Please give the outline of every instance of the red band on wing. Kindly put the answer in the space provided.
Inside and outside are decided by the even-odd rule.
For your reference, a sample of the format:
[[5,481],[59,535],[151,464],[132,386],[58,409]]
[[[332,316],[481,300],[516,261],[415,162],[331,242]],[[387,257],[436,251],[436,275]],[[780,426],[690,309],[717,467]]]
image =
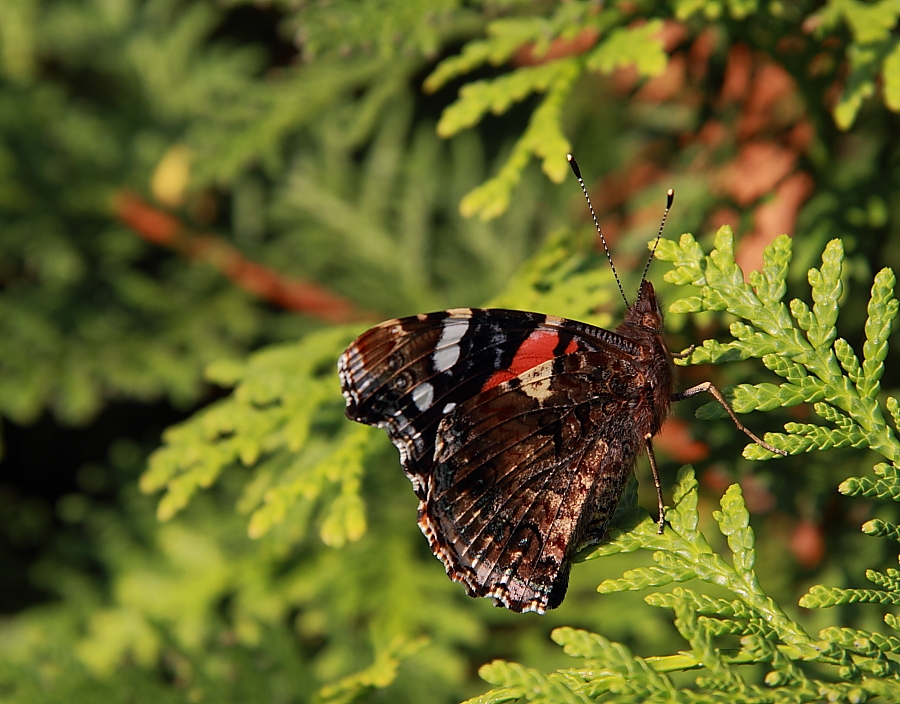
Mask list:
[[[557,356],[555,351],[559,341],[558,333],[545,330],[539,330],[534,332],[521,344],[508,368],[497,371],[487,380],[482,389],[484,392],[514,378],[527,371]],[[571,354],[578,350],[577,341],[573,338],[564,350],[564,354]]]

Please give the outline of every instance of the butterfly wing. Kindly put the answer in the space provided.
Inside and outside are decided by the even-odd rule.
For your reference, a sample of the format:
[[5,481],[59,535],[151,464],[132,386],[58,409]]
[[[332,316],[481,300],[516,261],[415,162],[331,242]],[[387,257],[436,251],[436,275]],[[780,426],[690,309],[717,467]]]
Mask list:
[[618,438],[612,418],[635,386],[628,381],[638,372],[631,361],[639,354],[635,344],[612,332],[573,321],[523,311],[458,309],[386,322],[362,334],[343,354],[338,365],[350,419],[385,428],[401,454],[401,462],[420,500],[419,524],[453,580],[462,581],[473,596],[492,596],[514,611],[543,611],[560,603],[567,587],[569,559],[591,528],[598,529],[608,521],[636,452],[633,432]]
[[640,373],[627,362],[601,352],[571,354],[549,361],[466,402],[445,417],[438,430],[434,469],[426,478],[426,495],[420,507],[420,524],[436,554],[444,561],[450,575],[463,582],[472,596],[491,596],[513,611],[542,611],[559,606],[566,592],[571,558],[578,549],[597,540],[614,512],[628,473],[643,442],[639,430],[615,421],[622,408],[641,404],[622,380]]

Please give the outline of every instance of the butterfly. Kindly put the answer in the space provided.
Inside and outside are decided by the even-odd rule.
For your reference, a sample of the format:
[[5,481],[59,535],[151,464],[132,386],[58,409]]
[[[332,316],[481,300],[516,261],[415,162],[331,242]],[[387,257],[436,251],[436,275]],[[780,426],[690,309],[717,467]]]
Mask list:
[[[664,505],[651,441],[667,417],[671,403],[704,392],[712,392],[742,431],[768,450],[783,454],[742,426],[720,392],[707,382],[676,394],[674,358],[662,336],[663,316],[653,285],[646,280],[646,268],[636,299],[628,308],[622,323],[613,331],[550,315],[515,310],[460,308],[386,321],[360,335],[342,354],[337,365],[349,419],[384,429],[400,453],[401,464],[419,500],[418,524],[452,580],[461,582],[472,597],[489,597],[514,612],[544,612],[560,605],[565,597],[573,555],[602,539],[638,455],[647,451],[657,490],[660,532],[664,525]],[[587,198],[577,162],[569,160]],[[669,190],[667,214],[674,194]]]

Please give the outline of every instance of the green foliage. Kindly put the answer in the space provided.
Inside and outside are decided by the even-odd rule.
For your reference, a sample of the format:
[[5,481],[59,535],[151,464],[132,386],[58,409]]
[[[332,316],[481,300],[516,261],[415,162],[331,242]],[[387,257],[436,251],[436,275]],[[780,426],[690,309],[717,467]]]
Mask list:
[[[141,8],[131,2],[114,5],[93,2],[81,12],[71,3],[14,2],[0,8],[3,37],[0,124],[4,144],[0,149],[0,264],[4,281],[0,302],[0,368],[0,415],[28,424],[48,408],[66,423],[86,423],[112,398],[125,397],[149,401],[165,396],[180,406],[195,402],[202,390],[201,369],[215,358],[241,353],[260,332],[250,299],[222,283],[217,274],[178,262],[153,270],[151,248],[110,218],[110,200],[120,187],[144,179],[170,138],[165,121],[185,117],[199,101],[208,100],[221,82],[242,86],[259,64],[251,52],[243,51],[220,57],[191,55],[216,21],[209,8],[196,5],[171,18],[160,2]],[[69,71],[103,77],[104,90],[91,101],[81,99],[64,79]],[[39,81],[41,65],[60,65],[60,73]],[[147,110],[121,110],[125,104],[147,106]],[[135,86],[132,76],[145,76],[147,83]]]
[[239,463],[257,470],[238,506],[243,513],[252,512],[250,534],[256,538],[266,534],[273,523],[282,523],[289,509],[303,512],[302,502],[313,503],[336,482],[339,489],[322,527],[325,543],[340,546],[349,538],[359,537],[365,528],[358,492],[362,444],[369,435],[357,427],[342,431],[346,439],[333,451],[323,449],[319,436],[308,446],[314,420],[320,423],[323,406],[332,404],[339,392],[333,368],[334,351],[353,338],[346,330],[339,328],[307,336],[302,342],[272,347],[250,357],[245,363],[219,363],[209,368],[210,379],[236,387],[234,396],[211,405],[187,422],[166,432],[165,445],[150,458],[150,467],[142,477],[141,488],[148,493],[166,487],[167,492],[158,509],[159,518],[166,521],[185,507],[198,487],[208,488],[216,482],[223,468]]
[[[563,107],[585,74],[592,72],[610,73],[619,68],[632,68],[641,79],[657,76],[666,70],[668,59],[662,40],[663,23],[655,19],[639,25],[627,7],[616,2],[600,7],[588,0],[557,4],[546,17],[502,17],[489,23],[486,30],[487,38],[469,41],[460,53],[441,62],[424,83],[426,90],[435,91],[452,79],[474,72],[485,65],[504,66],[525,46],[540,65],[516,67],[497,78],[474,81],[460,89],[458,99],[445,110],[437,129],[442,136],[451,136],[478,123],[489,112],[498,116],[533,94],[543,95],[524,130],[497,175],[469,193],[461,203],[461,212],[488,220],[507,211],[511,192],[532,156],[541,159],[542,169],[551,180],[559,183],[567,176],[563,156],[572,149],[564,134]],[[675,17],[685,21],[699,14],[712,21],[726,15],[739,22],[754,14],[783,24],[785,29],[798,23],[815,28],[816,37],[821,43],[849,28],[852,39],[845,51],[851,71],[844,91],[833,112],[835,123],[844,130],[851,128],[864,101],[875,93],[877,79],[884,82],[884,103],[889,110],[900,113],[900,40],[890,34],[900,18],[900,10],[892,0],[872,4],[853,0],[830,0],[821,9],[799,18],[803,5],[789,7],[775,2],[764,11],[755,0],[681,0],[675,3]],[[553,46],[564,47],[586,37],[596,41],[588,51],[561,49],[561,57],[551,52]],[[663,7],[653,7],[661,15]]]
[[436,91],[451,79],[471,72],[488,63],[496,66],[506,63],[515,52],[528,45],[536,58],[546,56],[553,40],[572,41],[579,33],[606,35],[591,51],[578,56],[553,59],[536,66],[524,66],[496,79],[471,82],[462,89],[456,102],[446,109],[438,125],[439,135],[451,136],[478,123],[489,112],[499,116],[532,94],[544,94],[525,130],[497,175],[468,194],[459,206],[465,215],[478,215],[487,221],[507,211],[511,193],[532,156],[541,157],[543,172],[554,182],[560,183],[569,171],[563,156],[572,149],[562,130],[563,109],[579,77],[586,71],[609,72],[618,67],[633,66],[641,76],[657,76],[666,67],[666,56],[659,38],[660,22],[652,22],[640,27],[616,26],[626,23],[628,18],[617,6],[596,12],[595,4],[588,2],[573,2],[559,5],[548,18],[505,18],[494,21],[487,27],[488,38],[467,43],[460,56],[444,60],[425,81],[425,90]]
[[[900,448],[892,428],[887,424],[878,397],[891,326],[898,313],[898,302],[892,293],[896,280],[891,269],[883,269],[875,278],[868,307],[862,364],[846,340],[837,337],[838,302],[842,294],[843,245],[837,239],[829,243],[822,257],[822,268],[808,271],[814,308],[795,298],[786,306],[781,300],[787,290],[786,277],[792,241],[783,235],[765,249],[763,273],[752,272],[746,284],[742,270],[735,264],[731,229],[723,228],[716,235],[715,249],[707,259],[698,257],[698,245],[692,237],[684,235],[678,245],[662,242],[658,257],[675,263],[676,268],[665,277],[670,281],[700,287],[701,295],[681,300],[674,308],[677,312],[708,310],[725,311],[745,321],[730,326],[736,341],[724,344],[710,339],[693,351],[690,360],[696,363],[716,363],[729,359],[759,358],[787,382],[780,384],[740,385],[733,390],[733,406],[738,413],[812,403],[816,414],[838,427],[834,428],[792,422],[786,426],[788,435],[772,435],[774,444],[793,454],[832,447],[868,446],[891,460],[900,459]],[[757,445],[748,445],[744,455],[751,460],[772,454]],[[717,407],[710,403],[703,415],[714,417]],[[889,400],[890,407],[896,407],[896,400]]]
[[[644,590],[647,604],[674,611],[674,625],[688,646],[674,655],[640,658],[623,645],[587,631],[558,627],[551,636],[567,655],[582,660],[548,675],[520,665],[497,661],[483,667],[479,675],[495,688],[469,702],[537,701],[558,702],[586,701],[602,696],[605,701],[834,701],[865,701],[874,696],[893,701],[900,697],[900,667],[888,657],[900,648],[899,638],[859,629],[827,627],[813,637],[764,591],[756,571],[755,536],[740,486],[732,484],[721,498],[721,509],[713,514],[719,533],[726,538],[731,560],[726,562],[701,527],[698,486],[691,467],[680,472],[664,532],[658,535],[654,519],[638,511],[608,542],[590,551],[587,560],[640,550],[651,551],[655,566],[634,568],[599,585],[600,594]],[[699,288],[699,295],[683,298],[671,306],[674,311],[724,310],[742,321],[732,324],[733,343],[706,340],[684,363],[757,358],[787,380],[778,386],[740,386],[733,390],[734,407],[741,412],[793,405],[803,400],[828,399],[813,406],[818,414],[838,428],[789,423],[787,435],[767,434],[766,440],[795,454],[816,448],[809,438],[819,439],[818,449],[851,444],[869,448],[892,460],[900,450],[900,444],[884,421],[877,391],[892,323],[899,310],[892,293],[895,275],[888,268],[877,274],[869,304],[863,364],[847,362],[853,351],[836,333],[841,291],[841,242],[831,241],[822,256],[822,267],[808,272],[814,308],[795,298],[789,308],[783,303],[792,240],[782,236],[766,249],[764,272],[750,272],[748,284],[734,260],[732,231],[724,227],[716,234],[715,249],[706,256],[692,236],[684,234],[678,243],[662,240],[656,254],[674,265],[666,280]],[[867,570],[866,577],[880,589],[847,589],[814,585],[799,602],[809,610],[854,603],[900,604],[900,570],[883,571]],[[873,477],[850,478],[841,487],[842,494],[900,498],[900,472],[895,464],[879,464]],[[680,586],[661,593],[658,588],[692,580],[726,593],[724,599]],[[869,535],[897,536],[897,526],[882,521],[863,527]],[[701,670],[690,685],[671,677],[672,673]],[[754,444],[744,451],[749,459],[773,456]],[[764,679],[758,682],[753,665],[764,666]],[[886,613],[887,624],[896,627],[896,617]],[[885,402],[896,412],[897,400]],[[836,348],[842,349],[840,368]]]
[[884,83],[883,96],[885,106],[893,112],[900,112],[900,42],[892,33],[900,18],[900,8],[888,0],[872,3],[859,2],[855,0],[830,0],[825,6],[811,17],[819,33],[831,32],[845,24],[852,37],[852,43],[848,48],[847,56],[850,68],[847,84],[834,110],[835,121],[842,130],[852,126],[864,101],[875,94],[876,82],[881,79]]
[[[898,13],[895,2],[758,3],[753,0],[406,2],[343,0],[325,3],[147,0],[19,0],[0,4],[0,410],[11,441],[0,490],[0,601],[0,698],[13,702],[239,702],[458,701],[485,691],[473,673],[484,663],[483,675],[496,687],[479,700],[895,701],[898,618],[875,605],[897,601],[896,545],[898,377],[887,348],[897,310],[889,264],[900,256],[897,207]],[[682,346],[712,336],[688,358],[729,390],[738,411],[788,409],[786,432],[766,436],[804,461],[742,462],[735,447],[745,439],[725,420],[703,426],[714,457],[680,474],[666,532],[659,537],[630,489],[611,540],[581,556],[565,604],[543,617],[511,614],[470,598],[446,577],[415,526],[415,499],[384,434],[346,421],[333,364],[344,345],[371,321],[451,306],[484,304],[544,311],[610,327],[622,314],[604,256],[592,252],[594,229],[569,227],[586,212],[564,159],[576,151],[621,272],[639,274],[664,189],[679,192],[669,231],[711,232],[724,221],[738,231],[662,245],[671,285],[694,286],[690,294],[657,288],[675,302],[666,328]],[[314,306],[285,312],[265,284],[289,291],[298,282],[314,282],[357,307],[354,325],[331,326]],[[121,198],[133,192],[184,240],[177,246],[122,213]],[[772,243],[758,273],[734,265],[770,236],[773,211],[781,230],[798,234]],[[804,524],[821,532],[821,556],[802,562],[795,540]],[[158,437],[156,410],[168,403],[193,414]],[[678,453],[663,438],[658,445],[663,476]],[[882,455],[872,474],[865,455],[838,448],[869,448]],[[753,444],[745,457],[769,458]],[[23,596],[6,584],[31,585]]]

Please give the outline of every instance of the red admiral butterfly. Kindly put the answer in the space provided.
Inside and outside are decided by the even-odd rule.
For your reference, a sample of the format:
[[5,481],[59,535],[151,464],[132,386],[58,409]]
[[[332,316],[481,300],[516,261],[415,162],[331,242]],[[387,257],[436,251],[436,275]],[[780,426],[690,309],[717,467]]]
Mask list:
[[[420,501],[417,520],[435,555],[442,560],[451,579],[464,583],[470,596],[486,596],[515,612],[540,612],[557,607],[565,597],[572,558],[577,551],[602,539],[639,452],[647,450],[658,494],[660,533],[664,525],[662,496],[651,440],[665,420],[671,403],[708,390],[725,408],[738,427],[762,447],[784,455],[742,426],[720,392],[708,382],[676,394],[673,357],[661,335],[662,313],[645,268],[637,299],[627,310],[624,321],[614,332],[550,315],[512,310],[461,308],[387,321],[363,333],[342,353],[338,366],[349,419],[385,428]],[[569,161],[587,197],[578,166],[570,155]],[[666,215],[675,195],[669,191]]]

